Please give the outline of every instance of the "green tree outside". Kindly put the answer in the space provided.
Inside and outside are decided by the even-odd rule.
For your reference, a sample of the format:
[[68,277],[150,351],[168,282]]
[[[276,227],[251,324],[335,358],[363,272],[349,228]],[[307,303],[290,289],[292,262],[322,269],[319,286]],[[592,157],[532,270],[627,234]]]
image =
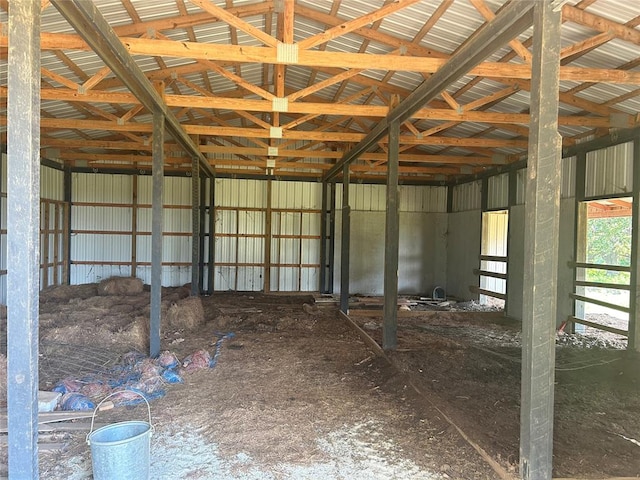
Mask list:
[[[626,266],[630,266],[631,254],[632,226],[630,215],[625,217],[593,218],[587,220],[587,263]],[[629,284],[630,276],[628,272],[621,272],[596,269],[587,269],[587,280],[595,282]]]

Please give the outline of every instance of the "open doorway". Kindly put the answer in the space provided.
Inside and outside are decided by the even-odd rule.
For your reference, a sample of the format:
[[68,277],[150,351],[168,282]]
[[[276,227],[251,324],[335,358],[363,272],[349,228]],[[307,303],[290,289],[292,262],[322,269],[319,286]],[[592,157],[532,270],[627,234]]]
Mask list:
[[582,227],[578,233],[577,255],[578,263],[576,273],[576,318],[586,320],[584,324],[576,323],[575,328],[577,333],[594,333],[600,331],[606,331],[613,334],[623,334],[628,331],[629,317],[630,275],[632,232],[632,199],[627,197],[586,201],[579,210],[583,218]]
[[481,304],[503,309],[505,305],[506,291],[508,228],[508,210],[493,211],[483,212],[482,225],[481,264],[480,289],[482,293],[479,298]]

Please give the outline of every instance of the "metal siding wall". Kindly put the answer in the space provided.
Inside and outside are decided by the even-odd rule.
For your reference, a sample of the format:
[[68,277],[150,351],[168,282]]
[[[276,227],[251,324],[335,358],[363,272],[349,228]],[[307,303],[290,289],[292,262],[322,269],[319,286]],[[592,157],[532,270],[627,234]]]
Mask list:
[[[273,263],[290,264],[299,264],[300,238],[272,238],[271,250]],[[281,235],[300,236],[300,213],[286,212],[274,212],[272,223],[272,227]],[[298,290],[298,273],[299,269],[296,267],[280,267],[271,271],[276,274],[277,282],[277,290],[282,291],[289,291]]]
[[[72,173],[72,202],[103,203],[131,203],[132,177],[123,175]],[[72,261],[127,262],[131,260],[131,235],[87,234],[72,234],[70,255]],[[131,209],[103,206],[81,206],[73,205],[71,211],[71,231],[82,230],[131,231]],[[71,263],[71,284],[94,283],[111,276],[125,276],[130,274],[130,266],[106,265],[75,265]]]
[[[60,201],[64,200],[63,172],[53,168],[42,166],[40,170],[40,195],[41,199]],[[49,224],[45,225],[45,214],[42,202],[41,203],[41,227],[53,232],[48,234],[48,250],[45,255],[44,235],[41,235],[41,264],[47,258],[49,263],[53,263],[56,254],[55,249],[55,239],[56,235],[53,231],[55,228],[56,212],[60,218],[58,225],[61,229],[63,224],[62,217],[62,209],[59,204],[56,211],[56,205],[52,204],[49,205]],[[54,285],[55,266],[47,267],[48,285]],[[62,259],[63,249],[63,242],[59,241],[57,254],[59,259]],[[60,281],[63,270],[63,265],[57,266],[58,282]],[[44,275],[41,273],[41,288],[44,288]]]
[[386,186],[382,185],[362,184],[351,184],[349,193],[352,210],[363,211],[385,211],[386,207]]
[[509,173],[493,176],[488,179],[488,190],[487,207],[490,209],[500,209],[508,207],[509,197]]
[[[319,239],[302,239],[302,253],[301,264],[320,264],[320,247],[321,243]],[[302,267],[300,274],[301,280],[300,291],[314,291],[318,290],[319,274],[319,268]],[[302,213],[302,235],[315,236],[320,236],[320,214],[314,213]]]
[[444,213],[446,213],[447,203],[447,187],[423,186],[414,186],[402,185],[399,190],[400,195],[399,208],[400,212]]
[[633,175],[633,142],[626,143],[587,153],[586,170],[586,184],[585,193],[586,197],[597,197],[631,192],[633,187],[632,183]]
[[[251,209],[266,209],[266,182],[258,180],[228,179],[215,179],[215,206]],[[264,238],[227,236],[221,236],[215,239],[215,263],[251,263],[264,262]],[[263,289],[263,268],[252,266],[235,267],[237,266],[216,265],[214,275],[214,288],[218,291],[231,290],[258,291]],[[254,211],[250,212],[244,211],[227,210],[216,208],[215,215],[215,228],[216,234],[228,234],[232,235],[249,233],[264,235],[265,231],[265,218],[263,212]]]
[[72,173],[72,202],[79,202],[123,203],[131,203],[132,181],[132,177],[127,175],[90,174],[88,173]]
[[[295,235],[320,236],[320,212],[283,212],[273,211],[272,216],[272,229],[271,258],[272,264],[319,264],[320,239],[303,238],[277,238],[277,235]],[[322,198],[322,184],[317,182],[272,182],[272,207],[275,211],[279,209],[292,210],[320,210]],[[283,267],[271,266],[271,289],[279,291],[316,291],[318,287],[319,268],[315,267]]]
[[561,198],[570,198],[575,197],[576,181],[576,167],[577,157],[568,157],[562,159],[562,175]]
[[[191,200],[191,177],[165,177],[163,184],[163,231],[162,262],[173,263],[191,263],[192,229]],[[151,208],[138,208],[136,229],[138,233],[136,247],[136,258],[138,262],[151,262],[151,244],[152,212]],[[191,282],[191,265],[164,265],[162,269],[162,286],[179,286]],[[139,205],[152,205],[152,176],[138,176],[138,191],[137,200]],[[136,276],[149,285],[151,279],[151,265],[138,265],[136,269]],[[167,208],[167,206],[182,206],[190,208]],[[170,235],[173,233],[181,233],[185,235]],[[145,232],[145,236],[139,233]],[[129,230],[131,224],[129,220]]]
[[64,200],[63,177],[63,172],[49,167],[41,167],[41,175],[40,196],[43,198],[60,201]]
[[[399,188],[399,210],[403,212],[413,212],[446,213],[447,201],[447,186],[424,186],[402,185]],[[358,184],[350,184],[350,196],[352,211],[386,211],[386,185]],[[336,205],[340,208],[342,199],[342,189],[340,183],[336,191]]]
[[456,212],[472,210],[479,210],[481,207],[481,181],[476,181],[474,182],[467,183],[460,185],[454,186],[453,199],[453,211]]
[[216,206],[238,207],[249,208],[266,208],[266,182],[259,180],[227,179],[216,179],[215,194]]
[[300,182],[278,181],[273,181],[272,186],[272,209],[321,209],[322,188],[322,184],[318,182]]

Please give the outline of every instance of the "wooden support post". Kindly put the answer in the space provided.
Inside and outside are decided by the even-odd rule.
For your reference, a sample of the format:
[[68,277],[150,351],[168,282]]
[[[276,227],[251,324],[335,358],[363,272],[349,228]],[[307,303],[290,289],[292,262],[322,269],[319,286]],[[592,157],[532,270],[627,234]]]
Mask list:
[[343,313],[348,314],[349,299],[350,247],[350,219],[349,190],[350,177],[349,164],[345,163],[343,170],[343,185],[342,208],[341,255],[340,302],[340,309]]
[[199,278],[198,289],[199,293],[204,292],[204,265],[205,259],[206,217],[205,205],[206,203],[206,177],[200,177],[200,191],[199,214],[199,232],[200,236],[199,243],[199,263],[198,267],[199,271]]
[[54,204],[54,241],[53,250],[54,254],[53,259],[53,285],[59,285],[59,256],[61,241],[60,234],[61,236],[61,217],[63,210],[63,206],[59,203]]
[[513,222],[512,207],[517,204],[517,184],[518,170],[510,170],[508,174],[508,212],[507,235],[507,266],[504,313],[508,316],[515,316],[515,318],[521,318],[521,312],[513,312],[513,308],[510,307],[512,303],[511,298],[515,293],[513,288],[511,288],[513,284],[512,277],[513,279],[513,270],[512,265],[515,260],[515,257],[508,258],[512,247],[513,227]]
[[152,174],[152,234],[151,297],[150,330],[150,357],[156,357],[160,352],[161,304],[162,288],[162,254],[163,232],[163,191],[164,177],[163,173],[164,155],[164,140],[165,116],[157,112],[153,115]]
[[137,277],[137,237],[138,201],[138,175],[134,174],[132,178],[132,206],[131,229],[131,277]]
[[335,256],[335,240],[336,224],[335,220],[336,210],[336,185],[335,181],[330,183],[331,188],[329,196],[330,207],[329,218],[329,236],[328,259],[328,288],[327,293],[333,293],[334,289]]
[[272,232],[272,178],[270,175],[267,181],[265,222],[265,234],[264,257],[264,284],[263,289],[265,293],[271,292],[271,254]]
[[64,202],[63,213],[63,261],[63,271],[62,275],[64,284],[69,285],[71,277],[71,220],[72,198],[72,174],[69,168],[65,166],[63,177]]
[[320,265],[319,276],[319,284],[318,291],[321,293],[327,293],[328,289],[326,284],[327,276],[327,251],[328,247],[327,240],[327,228],[328,216],[327,207],[328,199],[329,183],[323,181],[322,188],[320,222],[320,246],[319,261]]
[[42,256],[40,262],[42,270],[41,279],[42,287],[46,289],[49,285],[49,254],[50,247],[49,243],[50,237],[51,206],[50,202],[46,201],[41,203],[44,211],[42,215],[42,243],[41,254]]
[[8,52],[7,157],[7,291],[11,293],[7,297],[7,359],[8,477],[38,479],[38,320],[39,294],[40,152],[40,3],[32,0],[14,0],[9,10],[8,31],[10,40]]
[[555,347],[555,319],[557,295],[557,274],[561,169],[561,139],[557,130],[559,79],[561,9],[553,7],[551,0],[535,2],[534,17],[532,96],[525,211],[525,265],[523,305],[522,370],[520,458],[520,475],[523,480],[543,480],[552,478]]
[[[586,152],[583,151],[578,153],[576,160],[575,210],[574,227],[574,256],[575,262],[582,263],[587,262],[587,211],[588,205],[584,202],[586,185]],[[573,292],[578,295],[582,296],[586,296],[586,288],[577,284],[586,280],[586,269],[574,267],[574,285]],[[581,319],[585,319],[585,302],[580,300],[574,300],[573,305],[573,316]],[[575,333],[578,328],[585,329],[581,326],[577,327],[576,323],[572,323],[570,328],[571,333]]]
[[389,125],[389,136],[387,170],[387,184],[385,230],[384,285],[383,330],[383,349],[388,350],[397,348],[398,272],[399,248],[399,203],[398,176],[399,164],[398,160],[399,148],[399,124],[396,120]]
[[[191,206],[192,216],[192,237],[191,276],[191,296],[199,296],[200,274],[199,268],[200,264],[200,209],[199,205],[200,199],[200,193],[199,158],[193,155],[191,169],[191,182],[192,202]],[[196,138],[195,143],[199,142]]]
[[633,181],[632,230],[631,271],[630,279],[631,289],[630,296],[630,308],[628,330],[628,344],[627,348],[631,351],[640,352],[640,242],[640,137],[635,137],[633,144]]
[[209,276],[208,293],[213,294],[215,287],[215,217],[216,213],[215,206],[215,177],[210,177],[209,202],[209,272],[208,270]]

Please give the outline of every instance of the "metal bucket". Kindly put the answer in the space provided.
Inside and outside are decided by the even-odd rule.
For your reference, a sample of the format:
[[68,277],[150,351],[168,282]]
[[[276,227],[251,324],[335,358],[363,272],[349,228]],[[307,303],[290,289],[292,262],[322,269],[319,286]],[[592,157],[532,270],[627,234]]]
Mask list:
[[101,406],[109,397],[120,392],[115,392],[104,398],[97,406],[93,413],[90,432],[87,436],[87,442],[91,448],[93,475],[94,480],[148,480],[150,467],[150,440],[152,432],[150,405],[145,397],[139,394],[145,401],[147,408],[149,421],[125,421],[105,426],[93,431],[95,416]]

